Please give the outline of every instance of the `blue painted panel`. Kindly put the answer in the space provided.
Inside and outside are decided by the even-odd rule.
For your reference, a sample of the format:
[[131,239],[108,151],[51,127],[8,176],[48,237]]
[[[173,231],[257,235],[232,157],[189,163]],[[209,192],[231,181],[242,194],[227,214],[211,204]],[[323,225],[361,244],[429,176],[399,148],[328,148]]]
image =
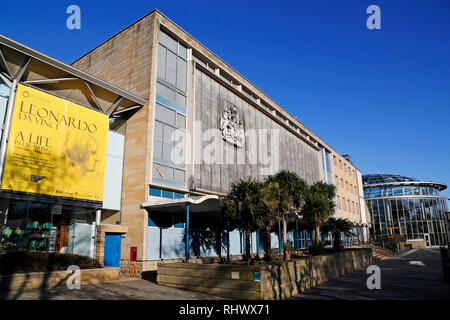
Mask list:
[[150,196],[161,197],[161,189],[156,188],[152,188],[152,186],[149,191],[149,194]]
[[151,216],[148,216],[148,226],[151,226],[156,227],[157,226],[155,222],[149,217]]
[[288,232],[287,230],[286,237],[286,241],[292,243],[290,244],[294,245],[294,230],[289,230]]
[[176,199],[181,198],[185,198],[185,194],[176,192],[174,192],[174,198]]
[[275,248],[279,249],[279,241],[278,234],[274,232],[272,232],[270,236],[271,236],[271,248]]
[[185,257],[185,250],[184,233],[184,229],[162,229],[162,258],[178,258]]
[[165,190],[162,190],[162,198],[173,199],[173,192]]
[[257,241],[256,232],[253,232],[251,235],[251,253],[252,253],[256,254],[257,250]]
[[121,235],[117,234],[106,234],[105,236],[104,259],[104,266],[115,267],[120,267],[121,240]]
[[241,242],[241,234],[239,231],[235,230],[229,233],[230,241],[230,255],[236,254],[240,254],[242,253]]
[[260,253],[264,252],[264,242],[262,230],[261,232],[260,230],[258,238],[259,242],[258,241],[259,251]]
[[158,228],[148,228],[147,237],[147,256],[146,254],[147,259],[159,259],[160,257],[160,229]]
[[196,230],[190,230],[190,256],[213,256],[217,255],[216,249],[217,239],[216,232],[212,231]]
[[180,112],[184,114],[186,114],[186,108],[182,106],[181,106],[174,102],[162,96],[157,94],[156,97],[156,101],[164,105],[175,109]]

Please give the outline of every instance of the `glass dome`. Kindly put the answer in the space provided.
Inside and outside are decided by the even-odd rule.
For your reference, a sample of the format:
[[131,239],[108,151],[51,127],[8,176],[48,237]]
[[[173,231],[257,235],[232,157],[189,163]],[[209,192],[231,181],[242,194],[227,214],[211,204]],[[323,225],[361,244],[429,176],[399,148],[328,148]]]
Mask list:
[[362,178],[363,184],[376,184],[389,183],[396,182],[415,181],[419,181],[417,179],[400,175],[392,174],[370,174],[366,175],[363,175]]

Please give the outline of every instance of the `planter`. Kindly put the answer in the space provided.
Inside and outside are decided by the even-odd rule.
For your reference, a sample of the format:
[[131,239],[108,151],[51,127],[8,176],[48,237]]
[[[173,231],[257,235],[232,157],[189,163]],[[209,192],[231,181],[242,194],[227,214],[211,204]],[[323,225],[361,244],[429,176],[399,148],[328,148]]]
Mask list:
[[235,299],[264,299],[268,300],[288,298],[310,288],[321,284],[329,280],[334,279],[372,264],[372,249],[355,249],[327,255],[301,258],[289,261],[283,261],[269,264],[251,265],[204,264],[182,263],[158,263],[157,283],[161,285],[211,294],[218,296]]

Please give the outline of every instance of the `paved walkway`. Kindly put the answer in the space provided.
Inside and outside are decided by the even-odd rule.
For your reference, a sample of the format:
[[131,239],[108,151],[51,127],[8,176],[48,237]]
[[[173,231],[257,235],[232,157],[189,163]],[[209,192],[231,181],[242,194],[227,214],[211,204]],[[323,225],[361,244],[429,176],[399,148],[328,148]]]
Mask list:
[[374,263],[381,268],[381,290],[368,290],[366,283],[368,278],[371,274],[366,273],[366,269],[359,270],[338,279],[329,281],[320,286],[314,288],[296,296],[291,298],[291,300],[317,299],[368,300],[396,300],[403,299],[414,300],[419,299],[432,300],[443,299],[450,300],[450,284],[445,283],[443,278],[440,254],[439,249],[431,248],[433,249],[418,249],[394,255]]
[[110,282],[105,282],[94,285],[83,286],[78,291],[77,289],[69,290],[65,286],[43,292],[38,289],[31,290],[23,292],[10,292],[7,299],[10,300],[216,300],[221,298],[199,293],[161,286],[149,281],[141,279],[132,279],[126,278],[121,280]]
[[[366,281],[369,276],[364,269],[357,271],[335,280],[331,281],[291,298],[291,300],[316,299],[360,299],[369,300],[376,299],[380,300],[403,299],[450,299],[450,284],[444,283],[443,278],[439,249],[418,249],[389,257],[375,263],[381,268],[381,290],[367,290]],[[216,300],[221,298],[199,293],[160,286],[147,280],[125,278],[118,281],[101,283],[96,285],[83,286],[80,290],[68,290],[65,286],[42,292],[38,289],[22,292],[10,292],[7,299],[14,300],[180,300]]]

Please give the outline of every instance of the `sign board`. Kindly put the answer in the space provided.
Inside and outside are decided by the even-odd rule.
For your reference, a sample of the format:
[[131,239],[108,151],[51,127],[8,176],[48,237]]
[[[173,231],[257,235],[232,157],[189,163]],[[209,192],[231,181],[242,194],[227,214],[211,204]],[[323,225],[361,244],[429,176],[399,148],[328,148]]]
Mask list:
[[16,95],[2,183],[2,189],[30,193],[97,201],[103,201],[104,179],[108,127],[109,123],[107,115],[36,89],[19,84]]

